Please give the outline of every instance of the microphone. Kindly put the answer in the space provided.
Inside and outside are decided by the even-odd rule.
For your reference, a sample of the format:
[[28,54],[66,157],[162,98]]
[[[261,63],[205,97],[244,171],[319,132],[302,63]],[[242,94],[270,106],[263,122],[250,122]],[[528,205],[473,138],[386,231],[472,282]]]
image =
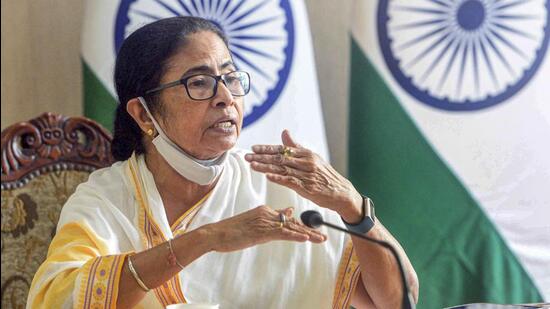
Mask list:
[[402,308],[409,309],[415,309],[415,304],[411,295],[409,289],[405,275],[404,268],[396,249],[388,242],[375,239],[359,233],[345,229],[336,225],[324,221],[320,213],[314,210],[310,210],[302,213],[300,217],[303,223],[307,226],[313,228],[317,228],[323,225],[329,227],[374,243],[382,246],[388,249],[392,253],[398,264],[400,272],[402,284],[403,284],[403,295]]

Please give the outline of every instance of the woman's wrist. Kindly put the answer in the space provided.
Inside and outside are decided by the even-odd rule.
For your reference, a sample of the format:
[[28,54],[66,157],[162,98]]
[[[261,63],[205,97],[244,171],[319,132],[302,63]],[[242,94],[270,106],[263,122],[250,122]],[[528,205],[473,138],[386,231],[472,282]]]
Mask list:
[[201,246],[201,250],[202,254],[205,254],[216,250],[216,245],[219,241],[219,237],[216,229],[212,224],[209,224],[202,226],[194,231],[197,233],[197,237],[199,238]]
[[363,202],[363,198],[359,192],[355,191],[354,193],[347,203],[342,207],[340,211],[338,211],[339,214],[345,222],[352,224],[357,223],[362,221],[364,215],[362,209]]
[[212,237],[207,225],[196,229],[177,237],[172,240],[173,251],[179,263],[185,266],[209,252],[213,250],[212,246],[213,244]]

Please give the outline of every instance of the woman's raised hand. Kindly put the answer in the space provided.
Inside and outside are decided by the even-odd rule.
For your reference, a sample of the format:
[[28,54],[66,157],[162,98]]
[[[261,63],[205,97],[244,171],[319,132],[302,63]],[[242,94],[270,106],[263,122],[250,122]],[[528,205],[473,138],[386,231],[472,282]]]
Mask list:
[[[288,208],[280,210],[274,210],[267,206],[260,206],[235,216],[210,225],[203,226],[210,236],[212,250],[219,252],[229,252],[243,249],[271,241],[278,240],[283,240],[301,242],[310,241],[316,243],[320,243],[326,240],[326,236],[318,231],[307,227],[292,217],[293,213],[293,208]],[[282,213],[285,219],[284,224],[281,218]]]
[[299,145],[293,140],[288,131],[284,130],[282,134],[283,145],[256,145],[252,147],[254,153],[248,154],[244,157],[251,165],[252,169],[264,173],[269,180],[292,189],[305,198],[322,207],[336,211],[348,222],[354,222],[361,218],[360,207],[362,203],[362,198],[350,181],[341,175],[329,164],[312,151]]

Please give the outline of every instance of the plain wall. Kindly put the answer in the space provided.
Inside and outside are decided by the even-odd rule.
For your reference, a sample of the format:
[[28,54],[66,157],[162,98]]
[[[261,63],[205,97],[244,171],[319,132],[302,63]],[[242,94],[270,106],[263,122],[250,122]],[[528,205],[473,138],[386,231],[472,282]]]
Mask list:
[[[80,33],[84,4],[84,0],[1,0],[1,129],[15,122],[27,120],[47,111],[59,113],[70,116],[82,114],[82,84],[80,54]],[[350,15],[351,1],[317,0],[306,0],[316,57],[318,79],[332,164],[339,171],[346,174],[347,154],[347,107],[349,70],[349,38],[348,27]]]
[[83,11],[83,2],[71,0],[1,0],[1,124],[3,128],[15,122],[27,120],[47,111],[71,115],[82,115],[82,89],[80,59],[79,52],[81,19]]

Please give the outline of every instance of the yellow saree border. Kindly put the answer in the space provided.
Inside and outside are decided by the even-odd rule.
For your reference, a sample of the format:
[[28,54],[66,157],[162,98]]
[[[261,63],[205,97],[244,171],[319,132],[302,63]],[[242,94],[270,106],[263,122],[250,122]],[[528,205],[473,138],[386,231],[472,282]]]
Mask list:
[[102,256],[91,259],[83,266],[82,271],[81,286],[76,308],[116,308],[120,277],[127,254],[116,255]]
[[[172,224],[171,228],[172,232],[173,232],[177,231],[182,224],[186,221],[187,221],[188,225],[192,220],[204,202],[211,194],[213,190],[211,190],[203,197],[182,215]],[[185,220],[188,219],[189,217],[189,220]]]
[[[144,197],[143,190],[143,184],[139,176],[139,171],[137,167],[137,160],[134,153],[129,161],[129,174],[135,189],[137,202],[140,206],[138,212],[138,224],[141,238],[144,248],[150,248],[162,244],[168,240],[154,219],[147,201]],[[188,303],[181,289],[181,284],[179,275],[177,275],[152,291],[164,307],[165,306],[176,303]],[[193,219],[201,205],[207,199],[211,192],[208,192],[203,198],[187,211],[172,225],[171,230],[174,231],[185,219],[189,222]]]
[[336,285],[334,290],[333,299],[333,309],[345,309],[349,308],[350,302],[358,282],[359,276],[360,276],[359,261],[356,255],[351,238],[346,243],[346,245],[339,265]]
[[[76,294],[75,302],[80,304],[78,308],[84,308],[84,303],[95,304],[101,304],[102,308],[116,303],[116,298],[118,294],[118,285],[124,259],[124,255],[108,256],[108,249],[106,243],[96,235],[84,220],[69,222],[61,226],[50,244],[47,258],[35,274],[30,290],[35,292],[30,295],[28,306],[33,307],[56,308],[61,307],[63,302],[72,297],[72,293]],[[65,263],[74,263],[83,261],[82,267],[68,267],[60,272],[55,271],[59,266]],[[94,281],[101,292],[93,296]],[[91,272],[93,264],[95,269],[100,266],[99,271]],[[50,278],[52,272],[57,272],[56,278]],[[100,296],[105,296],[105,299],[100,299]]]
[[[150,210],[142,192],[143,185],[138,175],[137,161],[134,153],[129,161],[129,174],[135,189],[136,197],[139,205],[138,214],[138,222],[140,234],[144,248],[150,248],[167,241],[165,236],[160,229],[154,220]],[[168,305],[176,303],[187,303],[181,288],[180,280],[178,274],[171,279],[153,290],[155,295],[161,304],[165,307]]]

